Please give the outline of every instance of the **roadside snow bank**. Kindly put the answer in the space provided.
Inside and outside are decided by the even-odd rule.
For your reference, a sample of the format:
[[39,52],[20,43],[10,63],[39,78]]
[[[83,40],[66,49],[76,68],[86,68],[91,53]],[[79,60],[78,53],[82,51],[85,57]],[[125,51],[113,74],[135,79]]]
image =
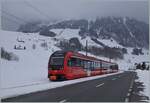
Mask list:
[[91,77],[81,78],[73,80],[63,81],[55,82],[51,82],[48,80],[44,82],[38,83],[33,84],[35,85],[23,86],[15,88],[9,88],[1,89],[1,98],[4,98],[2,99],[6,98],[13,97],[25,94],[33,93],[34,92],[46,90],[50,89],[64,86],[68,85],[82,82],[95,79],[101,78],[109,76],[119,74],[124,72],[122,71],[118,71],[120,72],[108,74],[96,76]]
[[150,76],[149,73],[150,75],[150,71],[144,70],[136,70],[137,74],[139,78],[137,81],[139,82],[143,82],[144,87],[145,87],[143,92],[140,93],[144,95],[144,96],[148,96],[150,99],[150,78],[149,80]]

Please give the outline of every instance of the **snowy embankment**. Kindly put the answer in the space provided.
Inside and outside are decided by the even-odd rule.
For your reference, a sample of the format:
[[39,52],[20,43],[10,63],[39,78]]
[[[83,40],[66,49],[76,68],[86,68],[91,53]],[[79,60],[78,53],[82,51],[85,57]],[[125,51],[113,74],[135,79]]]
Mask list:
[[150,71],[144,70],[136,70],[138,76],[139,78],[135,81],[138,82],[142,82],[144,86],[144,91],[141,91],[139,95],[145,96],[149,97],[150,100]]
[[68,85],[82,82],[91,80],[100,78],[107,77],[109,76],[119,74],[124,72],[122,71],[120,71],[120,72],[108,74],[96,76],[90,77],[82,78],[71,80],[65,81],[51,82],[47,80],[48,81],[36,83],[31,85],[27,85],[13,88],[8,88],[2,89],[1,98],[5,98],[18,96],[21,95],[35,92],[40,91],[46,90],[50,89],[64,86]]

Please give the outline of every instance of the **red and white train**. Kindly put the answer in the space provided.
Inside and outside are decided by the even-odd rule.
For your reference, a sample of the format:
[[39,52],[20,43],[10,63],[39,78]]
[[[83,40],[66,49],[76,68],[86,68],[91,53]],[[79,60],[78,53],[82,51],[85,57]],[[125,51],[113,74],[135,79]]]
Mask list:
[[48,78],[51,80],[67,79],[68,80],[78,78],[90,76],[105,74],[110,73],[117,72],[118,70],[118,65],[115,63],[110,62],[95,58],[90,56],[86,56],[82,54],[76,52],[70,51],[55,51],[50,57],[48,65]]

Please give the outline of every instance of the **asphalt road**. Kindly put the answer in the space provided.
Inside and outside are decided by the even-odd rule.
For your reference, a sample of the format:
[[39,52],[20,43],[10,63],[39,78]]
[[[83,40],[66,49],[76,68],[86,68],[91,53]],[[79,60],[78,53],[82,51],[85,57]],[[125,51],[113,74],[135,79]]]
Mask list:
[[126,101],[128,92],[134,78],[135,74],[134,72],[126,72],[115,75],[106,77],[93,80],[87,81],[80,83],[70,85],[53,89],[48,90],[34,93],[23,95],[16,97],[4,99],[3,98],[2,102],[122,102]]

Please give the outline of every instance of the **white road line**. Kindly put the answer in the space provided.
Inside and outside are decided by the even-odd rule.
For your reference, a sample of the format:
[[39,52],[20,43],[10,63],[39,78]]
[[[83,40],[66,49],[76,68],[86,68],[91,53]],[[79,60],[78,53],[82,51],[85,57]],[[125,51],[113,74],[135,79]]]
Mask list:
[[127,96],[128,98],[130,95],[130,93],[128,93]]
[[130,97],[133,86],[134,82],[134,76],[133,79],[132,78],[131,83],[128,91],[127,96],[125,99],[125,102],[129,102],[129,97]]
[[58,103],[62,103],[66,102],[66,99],[63,100]]
[[133,90],[130,88],[129,91],[130,92]]
[[131,81],[130,88],[131,89],[133,87],[134,79]]
[[129,98],[125,98],[125,102],[129,102]]
[[103,83],[100,84],[95,87],[99,87],[105,84]]

